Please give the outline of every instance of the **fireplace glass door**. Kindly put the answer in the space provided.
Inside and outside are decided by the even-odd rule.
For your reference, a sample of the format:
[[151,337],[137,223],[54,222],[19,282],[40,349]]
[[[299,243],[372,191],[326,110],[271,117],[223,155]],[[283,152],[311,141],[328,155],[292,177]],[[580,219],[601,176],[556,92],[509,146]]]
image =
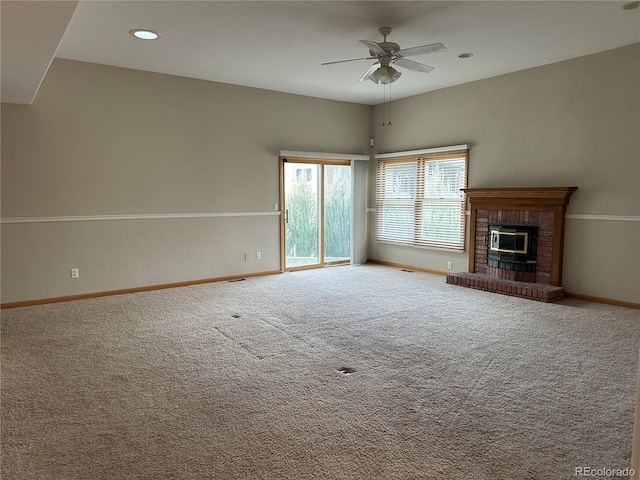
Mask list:
[[492,230],[491,235],[490,250],[504,252],[525,254],[528,252],[529,236],[529,232],[501,232],[497,230]]

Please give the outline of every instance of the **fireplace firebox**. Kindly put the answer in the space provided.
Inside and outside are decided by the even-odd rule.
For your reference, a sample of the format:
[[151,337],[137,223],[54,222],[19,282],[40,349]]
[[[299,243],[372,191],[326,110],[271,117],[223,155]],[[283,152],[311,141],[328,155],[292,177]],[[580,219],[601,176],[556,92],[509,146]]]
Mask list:
[[491,224],[488,226],[487,245],[487,265],[491,267],[520,272],[535,272],[537,263],[536,259],[537,253],[537,239],[538,227],[531,225],[501,224]]

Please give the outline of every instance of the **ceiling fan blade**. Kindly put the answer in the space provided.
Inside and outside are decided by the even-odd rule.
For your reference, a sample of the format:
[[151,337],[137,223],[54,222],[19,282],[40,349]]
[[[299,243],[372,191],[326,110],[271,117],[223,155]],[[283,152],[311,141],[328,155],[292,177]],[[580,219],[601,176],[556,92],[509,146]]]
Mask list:
[[373,63],[369,68],[360,78],[358,81],[361,82],[369,79],[370,75],[374,73],[380,65],[379,63]]
[[419,55],[433,53],[444,52],[448,50],[445,45],[441,43],[435,43],[433,44],[424,45],[420,46],[412,47],[398,51],[397,54],[402,57]]
[[415,72],[423,74],[426,74],[434,70],[434,67],[417,62],[408,59],[402,58],[398,58],[393,62],[394,64]]
[[328,65],[342,63],[355,61],[362,60],[370,60],[378,58],[376,57],[362,57],[358,58],[350,59],[335,61],[322,63],[321,65]]
[[368,48],[372,52],[377,55],[387,55],[387,52],[375,42],[371,41],[364,40],[360,40],[360,42]]

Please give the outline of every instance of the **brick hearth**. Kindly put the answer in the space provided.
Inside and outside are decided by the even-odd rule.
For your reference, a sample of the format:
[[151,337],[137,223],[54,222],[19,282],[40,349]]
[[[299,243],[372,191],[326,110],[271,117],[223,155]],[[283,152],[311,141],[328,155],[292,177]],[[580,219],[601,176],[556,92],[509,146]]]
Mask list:
[[552,302],[560,299],[564,297],[564,288],[543,284],[528,282],[514,281],[503,279],[498,279],[485,274],[471,273],[456,273],[447,275],[446,283],[463,286],[476,289],[545,302]]

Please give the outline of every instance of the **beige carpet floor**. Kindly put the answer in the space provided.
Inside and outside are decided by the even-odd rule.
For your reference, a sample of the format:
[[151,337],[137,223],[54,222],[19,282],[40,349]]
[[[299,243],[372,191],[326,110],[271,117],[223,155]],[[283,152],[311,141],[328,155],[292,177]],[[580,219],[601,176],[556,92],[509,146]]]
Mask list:
[[442,276],[371,265],[305,271],[212,284],[2,311],[1,350],[2,359],[1,410],[2,479],[8,480],[197,479],[419,479],[538,480],[575,479],[575,467],[626,468],[630,463],[640,325],[640,311],[567,299],[552,305],[447,285]]

